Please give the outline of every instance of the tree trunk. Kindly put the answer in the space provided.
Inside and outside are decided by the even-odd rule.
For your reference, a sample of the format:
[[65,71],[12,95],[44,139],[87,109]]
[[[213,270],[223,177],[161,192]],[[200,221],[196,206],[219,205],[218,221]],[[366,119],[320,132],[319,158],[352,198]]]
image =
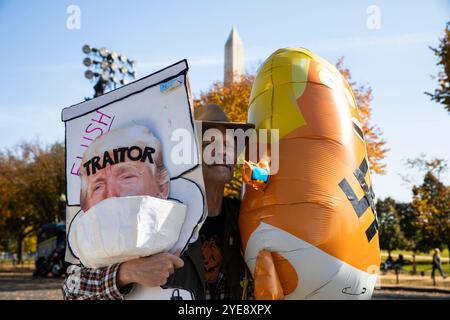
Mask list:
[[448,265],[449,263],[449,273],[450,271],[450,242],[448,245],[447,243],[448,252],[449,260]]
[[22,234],[18,236],[17,243],[17,263],[20,264],[22,263],[22,254],[23,240],[23,236]]

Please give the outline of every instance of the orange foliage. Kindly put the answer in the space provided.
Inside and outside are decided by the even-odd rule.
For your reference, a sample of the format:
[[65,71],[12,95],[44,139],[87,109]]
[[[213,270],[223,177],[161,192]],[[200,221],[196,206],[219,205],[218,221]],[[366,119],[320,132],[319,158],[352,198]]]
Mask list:
[[247,109],[253,82],[255,77],[252,75],[247,74],[242,76],[240,81],[229,84],[225,86],[222,82],[215,82],[209,90],[201,93],[199,98],[194,100],[194,108],[201,106],[201,105],[216,104],[220,105],[224,110],[231,122],[247,122]]

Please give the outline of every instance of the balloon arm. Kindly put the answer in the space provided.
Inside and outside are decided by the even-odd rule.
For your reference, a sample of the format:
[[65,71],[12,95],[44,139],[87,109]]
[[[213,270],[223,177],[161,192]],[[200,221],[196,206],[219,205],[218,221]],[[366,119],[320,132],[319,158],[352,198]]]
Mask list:
[[279,277],[277,273],[271,252],[262,249],[259,253],[256,259],[256,263],[255,267],[254,278],[255,300],[279,300],[284,299],[285,296],[283,290]]
[[270,171],[268,163],[266,160],[262,159],[257,164],[249,161],[245,161],[242,169],[243,173],[243,177],[246,184],[252,186],[256,190],[265,189],[269,179]]

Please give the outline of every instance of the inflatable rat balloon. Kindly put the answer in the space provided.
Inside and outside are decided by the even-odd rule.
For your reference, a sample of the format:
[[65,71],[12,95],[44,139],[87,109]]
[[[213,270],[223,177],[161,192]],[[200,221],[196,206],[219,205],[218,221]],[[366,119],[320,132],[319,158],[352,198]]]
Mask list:
[[[268,152],[267,160],[273,163],[276,156],[279,164],[277,172],[272,171],[263,188],[257,188],[247,183],[242,203],[239,222],[246,261],[254,277],[255,299],[370,299],[376,282],[380,261],[378,228],[374,205],[374,194],[371,186],[365,141],[357,106],[350,87],[336,67],[306,49],[288,48],[276,51],[263,63],[256,77],[251,94],[248,118],[258,129],[279,129],[279,139],[270,141],[266,145]],[[279,152],[270,153],[276,142]]]

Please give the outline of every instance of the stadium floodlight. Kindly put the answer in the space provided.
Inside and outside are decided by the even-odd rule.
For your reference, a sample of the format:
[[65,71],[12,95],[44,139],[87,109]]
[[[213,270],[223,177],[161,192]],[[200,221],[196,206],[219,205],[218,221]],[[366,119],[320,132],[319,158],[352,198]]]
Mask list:
[[92,51],[90,46],[89,45],[85,45],[82,47],[82,51],[86,54],[90,54],[91,52]]
[[86,78],[90,80],[94,78],[94,76],[95,76],[93,71],[91,70],[86,70],[85,75]]
[[126,63],[128,59],[126,55],[122,54],[121,53],[120,58],[121,62],[125,63],[125,61]]
[[119,70],[119,68],[117,64],[117,63],[114,62],[110,64],[111,69],[115,72]]
[[104,60],[100,62],[100,65],[101,69],[106,70],[110,67],[109,63],[106,61]]
[[90,67],[91,66],[93,62],[92,61],[89,57],[87,57],[83,60],[83,64],[87,67]]
[[113,60],[118,59],[118,55],[119,56],[117,52],[116,51],[112,51],[111,53],[111,57]]
[[100,50],[100,55],[105,58],[108,57],[109,53],[108,49],[104,47],[103,46]]
[[119,76],[118,75],[114,75],[112,79],[114,83],[119,84],[121,83],[121,80]]
[[101,74],[102,81],[103,80],[106,82],[110,80],[110,73],[108,71],[103,71]]
[[127,55],[118,53],[117,51],[109,50],[105,47],[98,49],[87,44],[82,47],[82,52],[88,56],[83,59],[83,65],[89,69],[85,71],[85,77],[91,81],[95,82],[94,88],[96,97],[103,94],[107,88],[114,89],[118,86],[126,84],[135,78],[135,69],[136,61],[128,59]]

